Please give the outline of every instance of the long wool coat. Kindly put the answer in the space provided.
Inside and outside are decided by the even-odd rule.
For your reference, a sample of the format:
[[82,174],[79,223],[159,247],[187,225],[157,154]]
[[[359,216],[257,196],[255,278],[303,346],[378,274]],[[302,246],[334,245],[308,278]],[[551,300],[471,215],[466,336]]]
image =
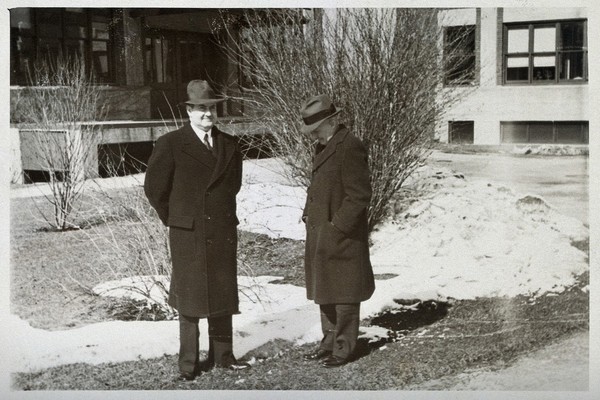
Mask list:
[[371,190],[366,150],[360,140],[349,132],[345,126],[341,125],[322,151],[315,155],[313,162],[312,180],[308,190],[306,204],[303,215],[307,230],[305,257],[305,266],[307,297],[318,304],[357,303],[370,298],[374,290],[374,280],[369,255],[367,209],[371,196]]
[[242,176],[242,157],[234,137],[224,133],[213,127],[214,147],[217,151],[216,157],[211,153],[197,136],[190,125],[186,124],[182,128],[166,134],[158,139],[149,161],[144,184],[144,189],[150,203],[157,212],[162,222],[168,226],[173,269],[169,294],[169,304],[186,316],[202,317],[228,315],[239,313],[237,283],[237,226],[239,222],[236,215],[236,194],[240,191]]

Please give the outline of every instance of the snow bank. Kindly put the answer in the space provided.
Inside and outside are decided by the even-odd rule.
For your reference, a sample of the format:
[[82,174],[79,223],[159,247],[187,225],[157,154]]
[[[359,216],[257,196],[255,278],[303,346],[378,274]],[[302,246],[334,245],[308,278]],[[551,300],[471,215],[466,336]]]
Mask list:
[[468,182],[449,173],[424,167],[420,172],[425,181],[422,189],[426,194],[406,211],[381,225],[372,235],[372,261],[376,273],[395,273],[400,276],[384,283],[395,288],[395,297],[413,294],[416,299],[421,291],[435,291],[438,296],[465,299],[488,296],[511,296],[548,291],[558,291],[573,283],[574,275],[588,270],[587,255],[570,244],[572,240],[581,240],[589,235],[586,227],[577,220],[560,214],[541,198],[534,195],[517,196],[508,188],[481,181]]
[[[508,188],[481,181],[471,182],[446,170],[422,167],[413,181],[413,189],[421,191],[422,196],[407,209],[379,226],[372,236],[371,256],[375,274],[395,274],[391,279],[377,280],[374,296],[361,305],[361,316],[365,317],[396,306],[395,299],[443,300],[448,298],[465,299],[489,296],[511,296],[561,290],[573,283],[574,275],[588,270],[587,255],[572,246],[570,241],[588,238],[588,231],[581,222],[560,214],[543,199],[534,195],[517,195]],[[83,362],[95,364],[148,358],[178,353],[178,322],[106,322],[66,331],[50,332],[34,328],[13,315],[1,322],[11,334],[5,346],[13,350],[9,364],[13,371],[31,371],[68,363]],[[235,353],[240,356],[276,338],[302,343],[315,342],[321,338],[318,307],[306,299],[304,288],[272,283],[277,277],[260,277],[253,279],[241,277],[240,315],[234,316]],[[238,196],[238,213],[240,228],[277,237],[304,239],[304,226],[300,219],[305,197],[305,190],[292,184],[280,174],[284,167],[276,160],[245,161],[243,189]],[[107,282],[95,288],[102,295],[137,296],[124,288],[158,281],[168,285],[164,277],[137,277],[118,282]],[[365,329],[364,336],[375,340],[385,334],[380,328]],[[203,350],[207,349],[206,326],[202,325],[201,344]]]

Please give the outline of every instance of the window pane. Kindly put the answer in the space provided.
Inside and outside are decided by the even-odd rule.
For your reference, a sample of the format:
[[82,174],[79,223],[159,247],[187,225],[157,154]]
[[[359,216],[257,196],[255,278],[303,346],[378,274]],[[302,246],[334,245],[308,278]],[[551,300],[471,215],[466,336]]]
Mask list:
[[534,60],[534,67],[546,67],[550,66],[554,67],[555,65],[555,60],[556,60],[555,56],[536,56],[538,57],[534,57],[533,62]]
[[24,37],[16,36],[11,42],[11,84],[28,84],[28,71],[32,71],[34,56],[34,39],[30,37]]
[[109,38],[108,23],[106,22],[93,22],[92,25],[92,38],[95,39],[103,39],[108,40]]
[[534,122],[529,124],[529,143],[553,143],[553,123]]
[[587,123],[577,122],[562,122],[556,124],[557,143],[587,143],[587,138],[585,134],[587,126]]
[[163,76],[162,45],[162,39],[154,39],[154,58],[155,56],[154,62],[156,74],[156,82],[163,82]]
[[84,59],[85,49],[84,41],[82,40],[65,40],[65,48],[67,53],[70,57],[74,57],[75,56],[82,60]]
[[552,52],[556,51],[556,31],[555,27],[545,27],[541,28],[534,28],[534,52]]
[[445,34],[444,61],[445,83],[454,85],[459,84],[467,84],[471,82],[475,79],[475,30],[473,26],[462,26],[447,28]]
[[502,141],[506,143],[527,143],[527,124],[523,123],[502,123]]
[[528,57],[511,57],[507,59],[507,65],[509,68],[528,67],[529,60]]
[[175,77],[175,50],[171,40],[164,40],[163,52],[164,74],[165,72],[164,78],[164,82],[173,82]]
[[449,135],[450,133],[449,141],[452,143],[467,143],[472,144],[474,141],[474,121],[449,121]]
[[155,39],[154,42],[155,67],[156,75],[156,82],[162,83],[167,82],[173,82],[174,64],[174,55],[170,40],[166,39]]
[[37,9],[37,15],[38,35],[45,37],[51,37],[55,38],[62,37],[61,20],[61,15],[60,10],[56,9]]
[[528,68],[529,61],[529,57],[511,57],[507,59],[507,75],[506,77],[507,81],[527,81],[529,78],[529,66]]
[[561,80],[582,80],[584,77],[584,55],[583,51],[579,52],[570,52],[561,54],[560,77]]
[[543,57],[534,57],[533,61],[534,63],[534,67],[533,71],[534,75],[534,80],[555,80],[555,64],[556,58],[553,56],[545,56]]
[[83,10],[81,9],[67,9],[70,10],[76,10],[72,12],[64,12],[65,30],[65,34],[67,37],[80,38],[85,38],[87,35],[87,19],[86,15],[80,11],[76,12],[78,10]]
[[152,53],[152,38],[145,38],[145,77],[146,83],[154,82],[153,66]]
[[32,16],[30,10],[26,8],[16,8],[10,10],[10,18],[11,34],[14,28],[17,32],[25,34],[32,33],[33,22],[32,21]]
[[577,22],[565,22],[561,23],[561,33],[562,49],[582,49],[584,45],[584,24],[581,20]]
[[508,53],[528,52],[529,48],[529,32],[528,28],[521,28],[517,29],[512,29],[508,30],[508,44],[507,49]]
[[200,42],[192,41],[180,40],[179,44],[181,51],[181,76],[182,82],[187,82],[193,79],[207,79],[205,66],[203,62],[204,54],[202,46]]
[[108,76],[108,59],[107,55],[98,54],[94,54],[92,57],[94,69],[94,75],[98,82],[107,82],[109,77]]
[[38,40],[38,56],[43,58],[55,60],[61,53],[62,55],[61,47],[60,43],[58,39],[50,39],[43,38]]

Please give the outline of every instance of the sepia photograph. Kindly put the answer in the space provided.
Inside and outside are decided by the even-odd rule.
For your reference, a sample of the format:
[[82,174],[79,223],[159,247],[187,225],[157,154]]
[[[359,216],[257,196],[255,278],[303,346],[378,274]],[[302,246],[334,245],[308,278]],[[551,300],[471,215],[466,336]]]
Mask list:
[[12,0],[2,9],[2,81],[4,134],[0,140],[2,233],[1,398],[159,397],[258,398],[485,398],[594,399],[600,392],[598,384],[597,284],[598,152],[598,6],[591,0],[555,1],[299,2],[21,1]]

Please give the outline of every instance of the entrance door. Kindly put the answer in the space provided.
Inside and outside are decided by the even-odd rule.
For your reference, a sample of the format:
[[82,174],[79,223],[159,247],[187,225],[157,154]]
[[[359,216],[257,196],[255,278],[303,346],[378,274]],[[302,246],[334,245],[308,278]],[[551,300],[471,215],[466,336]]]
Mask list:
[[[189,81],[195,79],[207,80],[217,94],[222,80],[221,71],[226,69],[225,61],[218,50],[213,36],[205,33],[176,32],[171,31],[155,31],[146,33],[145,44],[145,74],[146,83],[151,86],[151,117],[168,120],[175,118],[187,117],[185,110],[181,105],[187,98],[186,88]],[[219,108],[217,113],[222,114]]]

